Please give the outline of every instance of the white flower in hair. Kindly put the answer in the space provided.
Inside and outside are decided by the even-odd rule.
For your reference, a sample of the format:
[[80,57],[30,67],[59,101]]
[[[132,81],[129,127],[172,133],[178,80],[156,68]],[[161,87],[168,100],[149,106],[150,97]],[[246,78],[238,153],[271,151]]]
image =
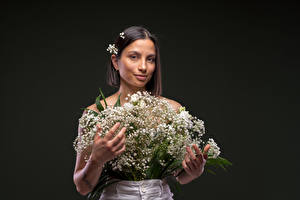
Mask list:
[[110,51],[108,52],[113,53],[117,55],[118,54],[118,50],[115,46],[115,44],[111,44],[113,45],[109,44],[109,48],[108,46],[107,51]]
[[124,33],[125,32],[121,32],[120,35],[120,36],[123,40],[125,38]]

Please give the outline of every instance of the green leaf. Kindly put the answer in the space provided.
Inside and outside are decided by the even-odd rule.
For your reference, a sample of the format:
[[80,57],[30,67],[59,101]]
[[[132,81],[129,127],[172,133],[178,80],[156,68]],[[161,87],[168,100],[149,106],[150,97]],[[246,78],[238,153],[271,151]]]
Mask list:
[[169,167],[173,162],[175,159],[174,158],[170,160],[163,169],[162,168],[159,176],[162,177],[165,172],[166,172]]
[[106,99],[101,89],[102,88],[99,88],[100,94],[102,97],[104,101],[106,107],[107,109],[107,104]]
[[121,105],[120,100],[121,92],[118,97],[118,99],[115,104],[114,107],[120,107]]
[[100,101],[100,95],[96,98],[96,102],[95,102],[98,110],[100,111],[98,112],[102,112],[104,109]]
[[159,155],[158,157],[159,152],[159,148],[156,148],[153,153],[153,155],[150,162],[149,163],[149,167],[146,172],[146,178],[148,179],[152,179],[158,176],[159,173],[161,169],[161,166],[159,162]]
[[207,171],[208,172],[214,175],[216,175],[216,173],[210,169],[206,169]]
[[232,166],[233,164],[231,162],[224,158],[220,157],[219,158],[218,156],[219,160],[221,160],[224,165]]
[[221,157],[216,157],[218,158],[208,158],[206,164],[206,166],[211,167],[211,166],[213,167],[217,167],[221,168],[225,171],[227,171],[226,167],[231,166],[232,164],[231,162],[226,159]]
[[181,162],[182,161],[174,161],[168,168],[166,172],[165,171],[161,177],[161,179],[162,179],[169,176],[173,176],[173,173],[178,170],[181,169],[182,169]]
[[107,103],[104,95],[101,89],[102,88],[99,88],[100,94],[96,99],[95,101],[97,108],[99,111],[100,112],[101,112],[105,109],[104,108],[101,103],[100,100],[101,96],[103,98],[105,105],[107,108]]

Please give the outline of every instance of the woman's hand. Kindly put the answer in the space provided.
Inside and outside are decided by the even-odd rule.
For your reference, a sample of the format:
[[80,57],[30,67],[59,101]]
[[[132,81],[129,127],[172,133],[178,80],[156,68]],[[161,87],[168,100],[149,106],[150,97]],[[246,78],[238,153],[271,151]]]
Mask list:
[[118,121],[112,128],[111,128],[103,138],[100,137],[98,133],[101,129],[99,125],[97,125],[98,130],[94,138],[94,142],[92,147],[92,151],[90,159],[91,160],[103,165],[104,164],[108,161],[112,160],[114,158],[120,154],[125,151],[125,134],[126,128],[124,127],[121,129],[119,133],[114,136],[115,131],[119,128],[120,124]]
[[193,144],[193,147],[196,153],[196,156],[192,151],[190,147],[188,147],[186,148],[187,152],[185,156],[185,158],[182,163],[182,165],[187,175],[189,175],[191,180],[192,180],[198,177],[203,173],[205,164],[206,164],[207,154],[208,151],[210,147],[209,143],[205,146],[203,154],[201,151],[197,146],[198,145]]

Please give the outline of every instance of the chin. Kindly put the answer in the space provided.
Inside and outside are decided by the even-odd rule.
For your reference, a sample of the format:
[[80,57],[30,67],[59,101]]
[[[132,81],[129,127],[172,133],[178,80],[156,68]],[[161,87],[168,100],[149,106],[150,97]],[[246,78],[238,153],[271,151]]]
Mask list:
[[139,88],[145,88],[147,84],[149,81],[150,80],[145,81],[141,81],[134,79],[129,80],[124,82],[128,82],[126,83],[132,87]]
[[144,88],[148,82],[135,82],[131,84],[133,86],[139,88]]
[[136,84],[135,87],[142,88],[143,88],[147,85],[145,84]]

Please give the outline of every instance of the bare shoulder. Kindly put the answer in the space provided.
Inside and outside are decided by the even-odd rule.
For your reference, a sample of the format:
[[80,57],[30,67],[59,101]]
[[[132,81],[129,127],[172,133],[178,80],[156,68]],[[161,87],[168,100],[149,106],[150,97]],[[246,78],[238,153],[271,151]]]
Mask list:
[[170,105],[172,106],[175,111],[179,111],[178,110],[182,105],[178,102],[177,101],[164,97],[160,96],[158,97],[166,100],[167,100]]
[[[99,113],[99,109],[98,111],[97,107],[95,103],[91,105],[86,108],[94,111],[95,111]],[[102,103],[101,101],[102,105],[105,105]]]

